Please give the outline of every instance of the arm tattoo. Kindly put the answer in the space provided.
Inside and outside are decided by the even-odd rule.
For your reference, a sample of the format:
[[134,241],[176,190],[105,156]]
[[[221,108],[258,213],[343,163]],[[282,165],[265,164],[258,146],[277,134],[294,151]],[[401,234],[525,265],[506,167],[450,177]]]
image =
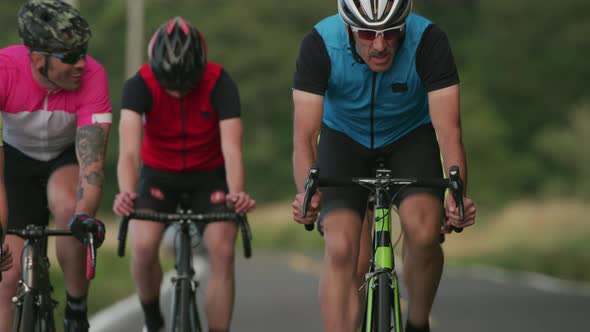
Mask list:
[[102,166],[92,166],[92,164],[104,161],[104,155],[106,143],[105,140],[105,131],[103,127],[94,125],[89,125],[78,128],[76,139],[76,151],[80,165],[81,174],[81,178],[79,179],[77,197],[78,201],[82,200],[84,196],[84,181],[88,185],[90,185],[102,188],[104,177]]
[[80,201],[81,201],[83,197],[84,190],[81,185],[80,187],[79,185],[77,193],[77,200]]
[[83,168],[94,162],[100,161],[104,153],[104,149],[105,135],[103,127],[92,125],[89,126],[79,127],[76,138],[76,150],[79,156],[82,168]]
[[85,176],[86,181],[90,184],[102,187],[103,182],[104,178],[104,174],[102,174],[102,172],[93,171],[91,172]]

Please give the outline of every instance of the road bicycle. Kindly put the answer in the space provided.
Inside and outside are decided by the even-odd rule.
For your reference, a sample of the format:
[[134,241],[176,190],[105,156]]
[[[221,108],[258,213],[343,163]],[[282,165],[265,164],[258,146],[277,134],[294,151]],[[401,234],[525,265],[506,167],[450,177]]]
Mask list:
[[[16,307],[13,328],[13,332],[55,332],[54,310],[58,303],[52,297],[53,288],[51,284],[49,272],[50,262],[47,256],[47,242],[49,236],[74,236],[70,230],[53,230],[41,225],[28,225],[23,229],[8,229],[7,234],[15,235],[25,240],[21,257],[22,267],[21,277],[16,295],[12,300]],[[93,233],[93,229],[87,228],[87,253],[86,276],[88,280],[94,279],[96,264],[96,250]]]
[[[367,289],[364,317],[361,327],[361,332],[403,332],[401,312],[399,282],[395,265],[395,258],[393,254],[391,207],[396,195],[403,189],[409,187],[424,187],[442,189],[449,189],[457,204],[459,212],[460,220],[464,220],[463,197],[463,185],[459,175],[459,169],[456,165],[450,168],[449,179],[393,178],[391,170],[387,169],[382,159],[377,159],[375,177],[345,179],[329,178],[319,178],[319,168],[312,167],[306,179],[304,201],[302,212],[302,218],[306,215],[310,200],[319,187],[332,187],[349,186],[357,184],[369,189],[373,198],[372,207],[373,222],[372,249],[369,271],[366,275],[365,285]],[[308,224],[304,227],[310,231],[314,229],[314,224]],[[463,228],[452,228],[456,232],[461,232]]]
[[193,268],[191,236],[195,235],[195,229],[202,230],[207,223],[226,221],[233,221],[237,223],[240,229],[245,258],[250,258],[252,254],[251,242],[252,234],[245,213],[224,212],[193,213],[188,204],[186,199],[181,199],[181,203],[176,213],[140,212],[136,211],[121,219],[118,238],[119,242],[118,253],[120,257],[124,256],[128,223],[130,219],[138,219],[162,223],[166,225],[176,224],[179,226],[177,231],[178,240],[175,261],[176,275],[172,277],[173,290],[172,294],[171,321],[169,331],[176,332],[204,332],[197,307],[196,292],[200,282],[194,278],[195,272]]

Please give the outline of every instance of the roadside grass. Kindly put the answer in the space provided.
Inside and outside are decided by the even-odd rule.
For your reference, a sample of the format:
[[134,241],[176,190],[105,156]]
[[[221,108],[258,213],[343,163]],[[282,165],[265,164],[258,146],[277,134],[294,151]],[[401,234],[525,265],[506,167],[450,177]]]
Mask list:
[[580,282],[590,282],[590,205],[581,201],[557,201],[539,202],[523,201],[511,204],[476,227],[466,230],[464,235],[454,236],[447,243],[445,251],[450,263],[457,266],[476,265],[489,265],[519,271],[529,271]]
[[540,246],[537,244],[516,243],[507,248],[502,248],[494,251],[473,256],[462,257],[452,261],[452,264],[459,266],[476,265],[483,265],[494,266],[516,271],[533,271],[569,280],[583,282],[590,282],[590,232],[587,233],[574,235],[569,239],[563,239],[555,241],[548,245]]

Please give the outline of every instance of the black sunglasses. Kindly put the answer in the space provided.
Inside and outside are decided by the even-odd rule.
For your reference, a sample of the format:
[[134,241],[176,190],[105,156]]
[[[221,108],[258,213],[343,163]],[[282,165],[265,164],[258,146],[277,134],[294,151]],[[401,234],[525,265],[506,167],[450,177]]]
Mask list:
[[75,64],[82,59],[85,59],[88,50],[84,49],[83,50],[70,52],[66,53],[53,53],[41,51],[34,51],[36,52],[43,55],[47,55],[56,58],[60,59],[62,63],[69,64]]

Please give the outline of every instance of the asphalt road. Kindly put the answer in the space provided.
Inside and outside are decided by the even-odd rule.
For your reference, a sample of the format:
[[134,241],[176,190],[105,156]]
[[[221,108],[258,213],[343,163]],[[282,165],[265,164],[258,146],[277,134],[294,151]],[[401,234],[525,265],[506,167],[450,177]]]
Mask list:
[[[590,313],[590,289],[577,287],[541,277],[505,274],[494,270],[452,270],[445,272],[431,318],[432,330],[438,332],[520,332],[589,331],[587,317]],[[257,252],[251,260],[239,258],[237,264],[237,296],[232,331],[251,332],[279,331],[283,332],[322,331],[317,294],[317,289],[321,258],[298,254],[273,254]],[[136,298],[131,298],[98,315],[91,322],[91,331],[127,332],[140,331],[142,319]],[[169,306],[169,293],[162,294],[162,306],[167,313]]]

